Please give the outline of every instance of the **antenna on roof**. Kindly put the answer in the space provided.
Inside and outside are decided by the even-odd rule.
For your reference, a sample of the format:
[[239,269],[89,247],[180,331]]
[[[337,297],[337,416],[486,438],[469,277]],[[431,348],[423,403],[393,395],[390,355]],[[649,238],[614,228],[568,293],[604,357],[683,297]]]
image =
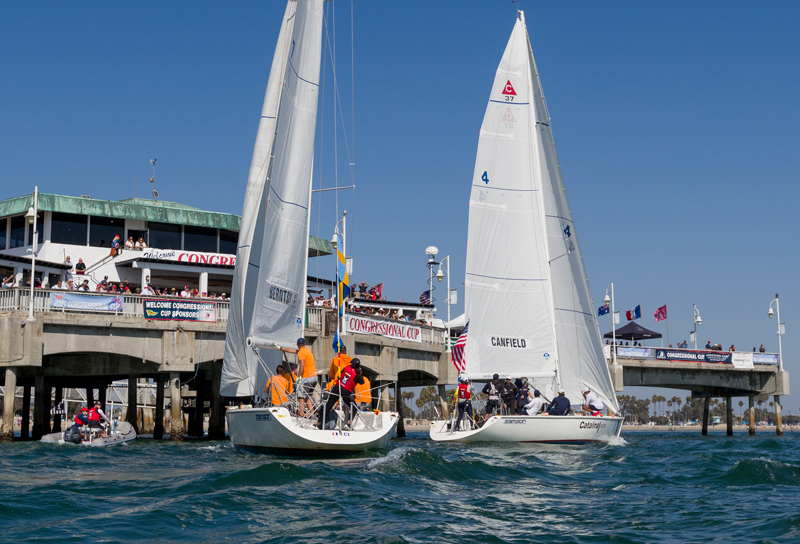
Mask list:
[[153,167],[153,175],[150,179],[150,181],[153,185],[152,186],[153,195],[154,199],[158,199],[158,193],[155,189],[154,187],[155,173],[155,164],[157,160],[156,158],[155,158],[150,161],[150,163]]

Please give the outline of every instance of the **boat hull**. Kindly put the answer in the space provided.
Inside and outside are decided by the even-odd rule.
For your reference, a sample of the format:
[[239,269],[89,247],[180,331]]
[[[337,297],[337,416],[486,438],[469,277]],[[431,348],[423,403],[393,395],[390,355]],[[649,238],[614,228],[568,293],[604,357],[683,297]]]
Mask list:
[[247,408],[231,410],[226,413],[229,434],[232,444],[237,450],[264,453],[295,454],[320,454],[360,452],[372,449],[382,449],[387,447],[398,422],[398,414],[390,412],[382,412],[375,416],[377,423],[374,430],[369,430],[358,424],[353,431],[323,430],[298,426],[297,419],[284,407],[271,407],[269,408]]
[[429,432],[431,440],[467,443],[478,442],[524,442],[549,443],[606,442],[620,435],[623,418],[615,417],[570,416],[512,416],[493,416],[479,429],[468,431],[448,432],[447,427],[448,420],[434,421]]
[[[100,437],[89,440],[84,440],[74,445],[80,445],[88,447],[103,447],[136,441],[137,435],[130,423],[124,422],[117,422],[116,430],[107,437]],[[41,442],[63,444],[74,444],[71,442],[64,442],[64,432],[58,432],[45,435],[40,439]]]

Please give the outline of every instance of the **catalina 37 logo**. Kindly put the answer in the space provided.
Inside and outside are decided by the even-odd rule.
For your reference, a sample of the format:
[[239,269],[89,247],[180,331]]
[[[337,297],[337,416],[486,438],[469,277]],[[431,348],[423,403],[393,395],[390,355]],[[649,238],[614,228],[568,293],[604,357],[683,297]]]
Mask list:
[[543,354],[543,358],[546,360],[544,361],[549,361],[550,359],[550,354],[546,352],[544,353]]
[[296,325],[298,329],[302,329],[302,319],[298,317],[296,320]]

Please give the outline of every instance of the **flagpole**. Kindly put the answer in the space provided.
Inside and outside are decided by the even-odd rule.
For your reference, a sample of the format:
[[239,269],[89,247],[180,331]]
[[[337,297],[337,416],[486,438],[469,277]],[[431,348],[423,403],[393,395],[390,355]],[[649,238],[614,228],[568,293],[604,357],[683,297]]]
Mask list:
[[670,346],[669,337],[669,331],[668,322],[668,318],[665,318],[667,330],[667,336],[668,346]]

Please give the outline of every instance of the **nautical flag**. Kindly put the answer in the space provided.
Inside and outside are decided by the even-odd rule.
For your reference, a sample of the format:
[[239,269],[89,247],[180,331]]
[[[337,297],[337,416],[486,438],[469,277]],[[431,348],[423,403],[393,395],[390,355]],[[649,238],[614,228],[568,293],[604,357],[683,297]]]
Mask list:
[[66,404],[64,400],[62,400],[50,410],[51,415],[65,415],[66,413]]
[[598,308],[598,316],[602,316],[608,314],[609,314],[610,311],[608,303]]
[[626,316],[629,321],[642,318],[641,317],[641,310],[640,305],[637,305],[634,309],[626,312]]
[[339,319],[343,319],[345,306],[344,301],[350,294],[349,280],[345,257],[339,249],[340,245],[338,232],[335,236],[337,243],[337,278],[338,294],[337,301],[339,308]]
[[341,347],[343,347],[344,343],[340,340],[338,332],[338,327],[335,331],[335,333],[333,343],[333,347],[334,351],[338,354],[340,351]]
[[431,292],[430,290],[426,290],[420,295],[420,299],[419,299],[421,304],[430,304],[431,300]]
[[656,322],[667,319],[667,306],[665,305],[656,310],[654,314],[655,320]]
[[463,372],[466,368],[464,356],[464,351],[468,333],[469,321],[468,321],[462,333],[452,348],[452,361],[458,372]]
[[373,287],[375,293],[378,300],[380,300],[382,296],[383,283],[381,283]]

